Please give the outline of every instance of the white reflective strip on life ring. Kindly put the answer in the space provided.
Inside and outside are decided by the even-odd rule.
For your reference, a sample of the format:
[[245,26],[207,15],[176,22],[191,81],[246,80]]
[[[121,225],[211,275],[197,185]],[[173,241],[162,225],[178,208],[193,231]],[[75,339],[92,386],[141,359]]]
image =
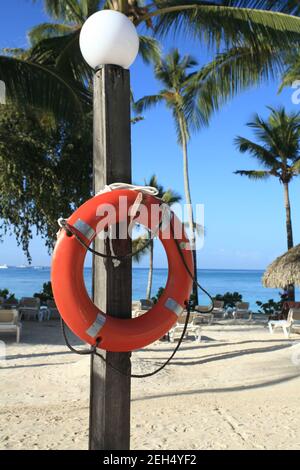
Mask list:
[[94,322],[86,331],[87,334],[92,337],[95,338],[104,325],[106,321],[106,317],[104,315],[100,314],[98,314],[95,321]]
[[184,309],[184,308],[173,299],[169,297],[165,303],[165,307],[172,311],[178,316],[180,316],[182,313]]
[[95,232],[93,228],[81,219],[78,219],[74,225],[75,228],[88,239],[91,240],[92,240],[95,235]]

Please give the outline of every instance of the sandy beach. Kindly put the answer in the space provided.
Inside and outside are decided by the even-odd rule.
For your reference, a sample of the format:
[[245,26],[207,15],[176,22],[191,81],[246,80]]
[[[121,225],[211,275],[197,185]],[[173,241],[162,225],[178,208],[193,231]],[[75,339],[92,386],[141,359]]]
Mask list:
[[[203,325],[203,340],[199,345],[190,338],[186,340],[172,364],[160,374],[151,378],[140,380],[132,379],[132,428],[131,449],[300,449],[300,359],[300,345],[297,353],[297,345],[300,341],[300,336],[294,333],[289,340],[284,338],[281,331],[271,336],[262,322],[244,322],[234,323],[229,321],[210,326]],[[10,335],[4,336],[7,343],[7,358],[0,369],[1,378],[0,387],[0,449],[87,449],[88,441],[89,369],[89,358],[70,354],[63,342],[58,321],[40,322],[24,322],[21,342],[18,346]],[[144,350],[133,353],[133,370],[138,373],[151,371],[166,359],[174,345],[166,342],[157,342]],[[73,344],[78,345],[78,341],[73,337]]]

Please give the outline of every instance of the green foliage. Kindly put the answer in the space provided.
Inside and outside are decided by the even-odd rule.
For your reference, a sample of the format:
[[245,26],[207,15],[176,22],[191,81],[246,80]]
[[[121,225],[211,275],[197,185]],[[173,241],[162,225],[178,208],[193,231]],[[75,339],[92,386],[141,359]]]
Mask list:
[[272,176],[276,177],[283,183],[289,183],[294,177],[299,175],[300,167],[300,113],[293,112],[288,114],[284,108],[275,109],[268,107],[271,112],[269,117],[266,121],[259,116],[255,114],[253,121],[247,124],[252,129],[259,143],[250,140],[240,136],[235,139],[236,147],[243,153],[248,153],[258,161],[265,169],[263,170],[238,170],[236,174],[244,175],[251,179],[266,179]]
[[43,288],[42,292],[38,293],[35,293],[34,296],[35,298],[39,298],[40,299],[42,303],[44,303],[48,300],[53,300],[53,294],[51,282],[48,282],[43,284]]
[[13,233],[30,261],[29,243],[33,235],[33,227],[46,241],[47,246],[51,249],[56,238],[57,227],[57,219],[62,216],[67,216],[86,199],[91,196],[92,146],[92,123],[90,115],[82,122],[78,121],[77,129],[62,121],[58,126],[47,116],[36,112],[29,108],[26,112],[19,110],[11,105],[4,106],[0,115],[0,231],[0,239],[7,233]]
[[77,81],[75,75],[63,76],[60,71],[48,66],[48,65],[38,61],[27,52],[24,53],[22,58],[17,51],[15,56],[0,56],[0,79],[5,82],[7,99],[11,100],[23,109],[30,105],[38,109],[51,112],[58,119],[65,119],[74,120],[87,109],[91,108],[91,96],[89,92],[81,83]]
[[[237,147],[241,153],[249,153],[250,156],[254,157],[263,168],[258,170],[239,170],[234,173],[247,177],[252,180],[265,180],[271,177],[277,178],[283,185],[285,201],[286,217],[287,245],[290,250],[293,246],[293,235],[289,191],[289,184],[295,176],[299,176],[300,172],[300,113],[292,112],[288,114],[283,106],[277,109],[269,107],[270,113],[269,119],[265,120],[256,114],[252,122],[248,123],[248,127],[252,129],[258,142],[252,141],[247,138],[238,136],[235,141]],[[290,295],[294,298],[294,293]]]
[[10,301],[11,300],[16,300],[15,295],[16,294],[11,294],[8,289],[3,289],[1,290],[0,288],[0,297],[5,299],[6,300]]
[[[181,32],[211,46],[225,45],[225,55],[229,47],[233,47],[230,53],[233,60],[223,61],[225,80],[215,81],[216,72],[220,70],[220,63],[210,75],[211,81],[203,98],[203,117],[208,112],[204,108],[210,96],[214,109],[218,100],[217,85],[231,88],[244,81],[251,82],[255,74],[265,78],[272,72],[276,61],[283,65],[282,53],[298,47],[300,43],[300,19],[289,14],[298,15],[299,9],[294,0],[287,2],[225,0],[210,4],[199,0],[162,0],[155,2],[145,2],[136,0],[44,0],[45,9],[53,22],[45,23],[36,26],[29,32],[30,48],[21,54],[16,50],[14,55],[0,57],[0,78],[6,81],[8,97],[21,103],[28,103],[43,109],[51,110],[56,116],[73,116],[90,105],[90,94],[88,90],[92,77],[92,71],[87,65],[80,52],[79,39],[81,28],[86,19],[100,9],[112,9],[121,11],[128,15],[135,25],[143,24],[159,38],[172,31],[176,34]],[[142,35],[140,39],[140,53],[145,63],[158,60],[160,46],[155,38]],[[245,48],[245,55],[235,48]],[[195,82],[200,83],[203,79],[198,76]]]
[[[89,16],[100,9],[107,8],[124,11],[136,25],[145,24],[158,38],[170,31],[183,33],[205,42],[209,45],[242,46],[252,50],[247,61],[239,61],[242,68],[260,62],[266,64],[264,77],[271,67],[273,51],[285,51],[300,44],[300,19],[285,14],[299,14],[299,8],[294,0],[287,2],[225,0],[219,1],[217,5],[197,0],[161,0],[154,2],[103,0],[43,0],[46,10],[54,22],[36,26],[29,34],[31,43],[28,50],[9,50],[6,55],[0,57],[0,79],[5,81],[8,98],[18,103],[18,109],[1,108],[0,125],[0,217],[3,221],[0,230],[0,236],[11,228],[29,258],[28,246],[33,224],[51,247],[55,236],[57,216],[69,213],[90,195],[91,126],[86,114],[91,108],[91,95],[90,91],[92,72],[81,56],[79,45],[79,36],[82,25]],[[192,72],[188,75],[190,84],[185,83],[186,100],[184,105],[178,100],[174,112],[177,119],[179,110],[183,108],[191,129],[203,124],[216,105],[213,96],[217,96],[219,82],[210,82],[202,96],[198,92],[202,78]],[[155,38],[142,36],[140,52],[145,61],[153,60],[158,61],[159,46]],[[51,111],[59,121],[54,129],[49,124],[45,127],[40,115],[27,110],[28,105],[34,106],[36,110]],[[193,60],[188,63],[185,57],[181,62],[178,54],[171,61],[178,68],[176,77],[183,79],[182,68],[192,68]],[[240,79],[240,67],[232,80],[231,73],[235,66],[229,69],[224,60],[225,72],[234,83]],[[72,130],[65,120],[69,122],[80,121],[77,131]],[[213,66],[206,78],[213,77],[220,68]],[[181,128],[187,136],[190,129],[182,122]],[[163,95],[170,102],[174,97]],[[233,51],[233,55],[239,56],[239,51]],[[18,117],[14,125],[13,114]],[[201,98],[201,107],[197,102]],[[23,151],[25,156],[22,162]]]
[[282,308],[282,301],[277,302],[272,299],[271,299],[264,303],[260,301],[256,301],[256,304],[260,307],[258,311],[258,313],[264,314],[267,315],[272,315],[276,312],[280,312]]
[[154,304],[156,304],[164,292],[165,288],[161,287],[158,290],[156,295],[151,299]]
[[138,237],[132,241],[132,252],[135,253],[133,257],[133,260],[138,263],[140,262],[142,257],[150,250],[149,237],[149,233],[145,234],[145,235]]
[[[166,205],[171,206],[181,200],[181,196],[177,192],[170,188],[166,190],[158,181],[157,177],[154,173],[147,182],[145,179],[145,186],[150,186],[156,188],[158,191],[158,197],[162,199]],[[139,252],[132,259],[138,263],[139,263],[144,255],[148,253],[153,247],[148,243],[152,232],[149,231],[144,235],[136,238],[132,243],[132,248],[133,252]]]
[[300,73],[300,57],[299,48],[295,48],[288,54],[286,60],[287,68],[283,77],[283,80],[281,85],[280,90],[284,87],[286,86],[290,86],[295,82],[299,81]]
[[179,143],[182,143],[184,138],[188,140],[190,136],[191,130],[198,130],[202,125],[207,125],[212,109],[210,98],[208,96],[206,101],[202,101],[200,107],[200,94],[202,86],[201,82],[196,77],[194,68],[198,65],[196,60],[189,55],[181,56],[178,49],[174,49],[162,59],[156,63],[154,72],[157,80],[162,84],[163,88],[155,95],[149,95],[142,98],[135,103],[135,108],[136,112],[140,113],[163,102],[172,114],[177,133]]
[[233,44],[237,45],[243,42],[249,45],[262,45],[267,44],[271,47],[277,46],[282,47],[292,47],[294,41],[299,41],[299,19],[282,13],[299,14],[299,8],[296,4],[296,0],[289,2],[274,1],[222,0],[215,2],[204,2],[200,0],[163,0],[156,3],[158,8],[141,18],[140,22],[148,18],[153,21],[156,34],[163,37],[171,30],[177,33],[182,32],[187,35],[195,37],[204,42],[210,46],[214,44],[219,48],[222,43],[226,45]]
[[201,102],[209,102],[212,109],[216,111],[230,99],[242,91],[250,88],[250,87],[271,81],[276,81],[279,76],[283,74],[286,68],[286,58],[287,52],[281,47],[271,47],[267,44],[253,45],[239,44],[216,54],[212,61],[204,66],[197,74],[195,78],[202,83],[202,88],[200,96]]
[[224,308],[230,307],[233,308],[236,304],[237,302],[241,302],[242,300],[242,294],[241,294],[237,292],[230,293],[232,292],[227,292],[223,295],[219,294],[214,297],[214,300],[217,300],[224,301]]

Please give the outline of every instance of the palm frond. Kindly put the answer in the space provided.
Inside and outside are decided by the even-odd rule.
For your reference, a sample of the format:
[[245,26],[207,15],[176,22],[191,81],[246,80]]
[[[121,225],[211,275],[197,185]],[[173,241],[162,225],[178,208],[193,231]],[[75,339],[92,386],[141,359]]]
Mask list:
[[164,202],[170,206],[171,206],[174,204],[178,203],[182,200],[182,196],[178,193],[170,188],[163,192],[162,199]]
[[[263,46],[267,44],[271,47],[288,48],[300,42],[300,19],[287,13],[294,12],[299,13],[293,6],[287,8],[286,2],[274,2],[274,6],[269,2],[266,10],[262,9],[267,6],[267,2],[243,2],[239,0],[212,2],[205,2],[197,0],[188,0],[184,2],[180,0],[160,0],[155,2],[156,8],[146,14],[139,22],[144,21],[151,18],[155,25],[155,30],[158,35],[165,36],[171,29],[175,35],[180,31],[191,37],[192,36],[201,40],[205,40],[208,45],[216,44],[218,48],[222,42],[228,45],[238,45],[242,42],[251,46]],[[283,3],[285,8],[281,7]]]
[[17,58],[22,60],[26,60],[28,56],[28,50],[21,48],[5,48],[1,51],[5,56]]
[[201,82],[197,79],[196,74],[189,80],[185,90],[182,108],[186,123],[188,123],[188,126],[191,130],[196,131],[203,127],[208,125],[210,117],[214,110],[210,99],[204,99],[204,94]]
[[92,78],[92,70],[85,61],[82,56],[79,45],[79,41],[80,29],[75,29],[70,33],[60,37],[56,37],[45,39],[40,42],[30,50],[29,59],[30,61],[56,68],[57,72],[63,75],[69,79],[73,79],[84,83]]
[[241,153],[245,153],[248,152],[259,161],[266,167],[270,169],[275,167],[276,168],[280,168],[280,163],[276,159],[274,155],[269,150],[262,146],[243,137],[237,136],[234,141],[236,146]]
[[300,159],[297,161],[292,165],[291,166],[290,170],[291,174],[295,175],[299,175],[300,173]]
[[139,53],[145,63],[155,62],[159,61],[161,52],[161,50],[159,42],[155,39],[149,36],[145,36],[141,35],[139,36],[140,42],[140,46]]
[[43,40],[46,39],[63,36],[73,31],[74,28],[68,25],[61,23],[43,23],[34,27],[29,31],[28,36],[31,46],[34,46]]
[[224,52],[219,54],[199,71],[194,78],[196,85],[198,81],[199,93],[199,98],[202,109],[206,111],[207,115],[218,109],[229,99],[241,92],[256,84],[275,79],[284,71],[284,52],[280,49],[269,48],[268,46],[261,48],[243,46],[234,47]]
[[75,120],[77,115],[82,113],[86,106],[90,105],[90,97],[85,88],[81,87],[79,83],[69,81],[57,74],[55,70],[40,64],[4,56],[0,56],[0,79],[4,81],[6,88],[8,98],[18,103],[20,107],[30,105],[44,110],[53,112],[56,117],[63,118],[69,117]]
[[243,176],[247,176],[249,179],[254,180],[264,180],[268,179],[271,175],[268,171],[264,171],[256,170],[258,171],[252,170],[238,170],[240,171],[235,171],[234,174],[237,174]]
[[137,113],[141,113],[148,109],[153,107],[160,103],[163,99],[163,97],[160,93],[156,95],[149,95],[144,97],[137,101],[134,105],[134,109]]
[[283,13],[297,15],[300,11],[298,0],[283,0],[285,1],[279,0],[222,0],[213,3],[219,3],[225,6],[231,6],[243,8],[261,9],[266,10],[271,10]]
[[[53,19],[58,20],[69,22],[76,24],[81,23],[82,25],[85,19],[81,6],[77,0],[43,0],[45,10]],[[33,0],[34,4],[38,0]]]
[[293,85],[294,82],[298,82],[300,79],[300,53],[299,48],[295,48],[295,49],[292,54],[289,54],[287,58],[287,68],[283,76],[281,85],[279,89],[281,92],[284,87]]
[[148,252],[150,248],[149,239],[148,235],[144,236],[141,236],[137,238],[132,241],[132,252],[135,253],[133,257],[133,260],[138,263],[139,263],[143,256]]
[[265,120],[256,114],[251,122],[247,123],[248,127],[252,128],[256,137],[268,147],[269,151],[275,155],[289,159],[297,158],[299,147],[300,120],[299,113],[292,113],[287,115],[284,108],[275,109],[268,107],[271,112],[269,119]]

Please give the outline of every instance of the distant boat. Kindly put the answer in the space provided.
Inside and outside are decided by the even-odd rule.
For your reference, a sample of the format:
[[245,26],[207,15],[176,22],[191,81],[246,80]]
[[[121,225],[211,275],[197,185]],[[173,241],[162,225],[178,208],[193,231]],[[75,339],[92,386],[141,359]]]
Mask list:
[[21,265],[19,266],[18,267],[18,268],[22,268],[23,269],[29,267],[25,265]]
[[8,269],[8,265],[6,264],[2,265],[0,265],[0,269]]

